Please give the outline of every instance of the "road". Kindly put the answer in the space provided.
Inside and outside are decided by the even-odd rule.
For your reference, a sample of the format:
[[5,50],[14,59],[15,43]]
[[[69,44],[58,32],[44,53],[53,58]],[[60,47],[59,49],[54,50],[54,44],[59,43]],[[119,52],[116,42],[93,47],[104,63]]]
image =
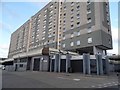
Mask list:
[[[94,76],[86,75],[88,76],[81,74],[73,74],[61,73],[57,73],[51,72],[53,73],[47,72],[34,72],[30,71],[24,72],[11,72],[3,71],[2,76],[2,84],[3,82],[2,87],[5,88],[111,88],[115,87],[113,88],[118,88],[118,81],[117,77],[109,76]],[[118,89],[113,89],[116,90]]]

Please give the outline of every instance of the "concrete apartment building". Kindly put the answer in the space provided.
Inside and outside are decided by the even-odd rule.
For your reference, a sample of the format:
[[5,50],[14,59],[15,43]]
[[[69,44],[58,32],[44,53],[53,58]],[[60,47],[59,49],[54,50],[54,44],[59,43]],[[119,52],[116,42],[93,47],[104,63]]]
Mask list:
[[[77,59],[81,58],[82,62],[81,63],[81,71],[85,73],[85,69],[90,75],[90,59],[96,59],[96,60],[92,61],[96,63],[98,57],[101,58],[100,65],[102,65],[102,58],[105,60],[104,56],[106,55],[106,50],[111,49],[112,49],[112,40],[111,31],[110,20],[109,7],[109,3],[107,2],[90,2],[90,0],[86,2],[51,2],[49,3],[27,21],[19,28],[14,32],[12,33],[11,38],[9,51],[8,58],[10,58],[14,59],[15,67],[17,70],[19,66],[20,67],[25,70],[34,70],[57,71],[61,72],[62,67],[65,69],[62,71],[68,72],[68,67],[70,67],[69,63],[72,63],[68,61],[73,58],[77,58]],[[63,52],[68,51],[73,55],[77,55],[78,56],[73,56],[69,57],[68,53],[66,52],[65,56],[58,53],[58,52],[62,50]],[[100,66],[96,66],[96,72],[99,73],[97,70],[100,70],[97,68],[104,68]],[[49,51],[54,52],[51,57]],[[60,58],[64,58],[64,60],[60,62]],[[86,59],[88,59],[86,62],[88,64],[84,64]],[[76,64],[70,64],[75,67]],[[51,59],[53,59],[56,61],[51,61]],[[97,57],[96,54],[100,54]],[[40,65],[36,64],[40,62]],[[46,54],[47,51],[49,53],[47,54]],[[45,52],[45,53],[44,55],[43,52]],[[71,53],[74,52],[76,53]],[[80,61],[76,62],[77,63]],[[16,65],[19,64],[21,65]],[[61,67],[59,66],[62,65]],[[86,65],[88,66],[83,66]],[[22,68],[25,67],[27,68]],[[87,69],[84,68],[86,67]]]

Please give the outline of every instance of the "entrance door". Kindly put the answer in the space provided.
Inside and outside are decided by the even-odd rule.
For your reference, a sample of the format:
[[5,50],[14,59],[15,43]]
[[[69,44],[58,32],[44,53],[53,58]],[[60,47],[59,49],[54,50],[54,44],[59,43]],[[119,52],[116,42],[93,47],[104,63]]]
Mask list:
[[83,61],[81,60],[71,60],[70,62],[72,70],[72,72],[81,72],[79,73],[83,72]]
[[15,64],[15,71],[17,71],[17,64]]
[[54,70],[55,60],[54,59],[52,60],[51,71],[54,72]]
[[60,72],[66,72],[66,59],[61,59],[61,61]]
[[34,60],[34,64],[33,71],[39,71],[40,65],[40,58],[35,58]]
[[27,70],[31,70],[30,69],[32,62],[31,58],[29,57],[27,61]]

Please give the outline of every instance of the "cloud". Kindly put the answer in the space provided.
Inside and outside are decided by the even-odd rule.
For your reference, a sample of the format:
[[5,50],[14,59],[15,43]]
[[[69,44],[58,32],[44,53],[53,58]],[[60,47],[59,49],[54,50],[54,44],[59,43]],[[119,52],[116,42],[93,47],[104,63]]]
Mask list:
[[2,44],[4,45],[0,45],[0,57],[3,57],[1,58],[7,57],[9,48],[9,45],[5,44],[6,45]]
[[117,44],[119,39],[118,38],[118,28],[112,27],[111,26],[112,34],[113,42],[117,42]]
[[8,50],[9,46],[10,45],[6,45],[2,44],[4,45],[0,45],[0,49],[4,50]]
[[12,29],[13,31],[13,27],[10,25],[9,24],[0,22],[0,28],[1,34],[3,29],[4,29],[11,33],[13,32]]
[[118,54],[118,43],[120,40],[120,38],[118,38],[118,28],[116,27],[111,27],[112,33],[113,45],[113,49],[112,50],[108,50],[107,49],[108,53],[114,54]]
[[12,19],[16,19],[14,18],[20,19],[20,17],[21,19],[20,14],[17,13],[16,10],[14,10],[8,7],[10,6],[6,5],[9,3],[3,3],[2,6],[2,10],[3,16],[4,18],[4,14],[9,14],[7,15],[11,16]]

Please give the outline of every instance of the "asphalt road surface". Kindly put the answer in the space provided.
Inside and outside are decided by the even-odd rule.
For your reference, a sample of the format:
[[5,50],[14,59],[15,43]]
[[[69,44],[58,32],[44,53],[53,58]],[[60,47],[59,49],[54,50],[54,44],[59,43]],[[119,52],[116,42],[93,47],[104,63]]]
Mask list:
[[[2,74],[2,88],[115,88],[117,88],[112,90],[119,90],[117,89],[118,87],[118,78],[114,76],[97,76],[97,75],[95,76],[79,74],[73,74],[61,73],[57,73],[51,72],[53,73],[47,72],[34,72],[30,71],[24,72],[11,72],[3,71]],[[96,90],[98,89],[94,89]]]

